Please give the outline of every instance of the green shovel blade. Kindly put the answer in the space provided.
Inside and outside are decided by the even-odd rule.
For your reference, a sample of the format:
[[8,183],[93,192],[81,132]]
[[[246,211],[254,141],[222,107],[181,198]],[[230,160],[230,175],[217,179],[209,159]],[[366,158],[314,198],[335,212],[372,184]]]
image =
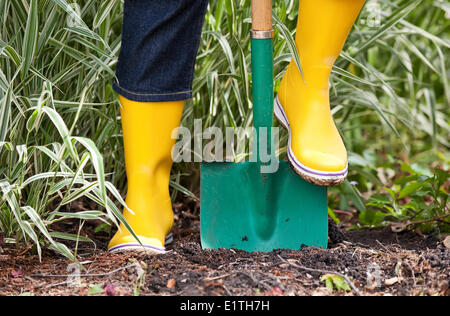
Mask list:
[[300,249],[302,245],[315,246],[326,248],[328,236],[327,203],[327,189],[308,183],[292,171],[287,162],[280,161],[278,172],[270,174],[260,174],[260,164],[252,162],[238,163],[203,163],[201,167],[201,240],[203,248],[209,249],[226,248],[234,248],[249,251],[271,251],[275,249]]

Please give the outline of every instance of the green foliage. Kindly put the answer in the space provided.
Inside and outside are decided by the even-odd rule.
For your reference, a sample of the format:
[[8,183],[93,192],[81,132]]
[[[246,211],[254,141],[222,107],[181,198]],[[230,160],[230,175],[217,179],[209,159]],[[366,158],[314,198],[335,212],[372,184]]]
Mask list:
[[[131,229],[124,220],[119,206],[126,207],[117,185],[123,182],[123,161],[120,138],[114,135],[119,135],[118,108],[110,105],[115,98],[110,85],[114,73],[111,68],[115,62],[119,47],[121,4],[115,1],[107,1],[110,5],[97,12],[96,7],[101,2],[78,1],[82,9],[80,18],[66,0],[38,1],[18,1],[0,0],[0,21],[4,27],[0,31],[0,157],[0,185],[2,192],[0,219],[0,230],[8,243],[32,242],[40,256],[42,246],[48,246],[69,258],[75,259],[71,250],[54,239],[86,242],[86,238],[53,232],[49,229],[54,223],[75,217],[82,221],[96,219],[109,224],[122,222]],[[71,203],[80,198],[92,200],[99,206],[97,210],[77,212],[70,208]],[[88,27],[94,17],[96,22],[94,30]],[[117,172],[111,172],[118,165]]]
[[335,288],[338,291],[342,291],[340,290],[347,291],[351,291],[351,288],[343,277],[333,274],[325,274],[327,275],[322,275],[320,281],[324,281],[327,288],[329,291],[333,292]]
[[103,295],[105,292],[104,288],[104,284],[90,284],[89,286],[89,290],[88,295],[91,296],[96,296]]
[[449,184],[450,172],[439,169],[435,169],[432,176],[426,175],[406,164],[401,164],[401,170],[395,170],[403,175],[397,177],[391,187],[384,187],[385,193],[378,193],[371,195],[366,205],[367,209],[359,214],[359,218],[362,224],[372,227],[386,225],[390,222],[402,222],[393,224],[393,229],[399,231],[409,228],[418,228],[423,232],[428,233],[438,228],[443,232],[450,232],[450,211],[448,207]]

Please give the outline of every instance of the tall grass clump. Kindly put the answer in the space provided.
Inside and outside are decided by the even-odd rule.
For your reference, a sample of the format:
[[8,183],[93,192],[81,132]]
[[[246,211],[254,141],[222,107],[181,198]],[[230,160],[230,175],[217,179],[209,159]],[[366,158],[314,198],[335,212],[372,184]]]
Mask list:
[[[58,231],[55,224],[66,219],[100,220],[107,224],[125,223],[121,213],[126,184],[119,106],[111,85],[120,48],[123,1],[113,0],[0,0],[0,132],[0,235],[7,243],[32,244],[40,255],[42,247],[49,247],[74,260],[73,251],[59,242],[63,239],[89,241],[85,238]],[[410,163],[448,166],[449,127],[448,118],[450,91],[448,82],[449,8],[444,2],[436,0],[391,1],[368,1],[334,69],[331,81],[333,114],[350,153],[350,179],[361,184],[360,189],[371,190],[384,183],[377,172],[380,163],[390,159],[402,159]],[[252,125],[250,49],[250,0],[219,0],[210,1],[195,72],[194,97],[186,103],[182,124],[193,130],[195,119],[202,119],[203,127],[248,127]],[[274,22],[276,33],[274,49],[275,82],[277,86],[291,58],[296,57],[294,41],[298,0],[282,0],[274,2]],[[198,191],[198,164],[175,164],[171,184],[174,199],[180,192],[195,198]],[[341,202],[349,200],[363,210],[364,206],[356,189],[347,183],[332,191],[340,196]],[[91,210],[79,210],[72,207],[75,200],[91,200],[96,206]],[[375,12],[370,9],[374,2],[378,8]],[[287,136],[284,132],[282,142],[285,147]]]
[[[77,1],[78,7],[63,0],[47,1],[18,1],[0,0],[1,33],[0,38],[0,102],[1,106],[0,151],[0,184],[2,195],[0,214],[0,229],[8,243],[33,242],[39,253],[42,245],[48,245],[68,257],[73,258],[72,252],[56,240],[63,238],[68,239],[80,239],[75,236],[49,231],[48,227],[61,220],[72,218],[83,220],[96,219],[109,223],[124,222],[119,205],[124,203],[118,188],[124,185],[124,174],[119,113],[111,85],[120,44],[121,15],[122,11],[120,1]],[[72,213],[69,207],[73,201],[81,198],[92,200],[98,205],[98,209]]]

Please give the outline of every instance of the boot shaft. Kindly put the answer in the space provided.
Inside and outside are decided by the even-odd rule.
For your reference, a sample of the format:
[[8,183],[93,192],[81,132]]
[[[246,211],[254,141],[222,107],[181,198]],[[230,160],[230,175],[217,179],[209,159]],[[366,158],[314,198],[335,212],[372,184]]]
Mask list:
[[302,66],[305,79],[308,86],[322,86],[327,85],[329,76],[333,65],[340,54],[350,31],[366,0],[300,0],[296,36],[296,44]]
[[172,138],[173,131],[179,126],[183,109],[184,101],[170,102],[137,102],[126,99],[120,96],[125,155],[125,159],[128,183],[129,188],[142,186],[158,188],[164,191],[168,190],[170,172],[172,165],[172,149],[175,143],[176,139]]

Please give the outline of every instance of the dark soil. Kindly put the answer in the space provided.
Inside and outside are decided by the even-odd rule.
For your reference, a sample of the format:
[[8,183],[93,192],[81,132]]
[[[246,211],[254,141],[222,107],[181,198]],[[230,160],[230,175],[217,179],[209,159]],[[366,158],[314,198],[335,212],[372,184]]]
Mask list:
[[[249,253],[238,250],[202,250],[200,243],[198,216],[180,210],[177,214],[177,225],[174,229],[175,241],[167,254],[153,256],[141,253],[112,254],[105,251],[110,234],[104,233],[93,234],[94,225],[83,227],[83,233],[93,238],[97,244],[97,250],[90,248],[80,248],[81,261],[86,270],[79,281],[66,278],[70,272],[76,271],[69,261],[50,252],[45,252],[41,263],[31,249],[12,249],[0,244],[0,295],[135,295],[339,295],[449,295],[450,263],[450,251],[437,239],[421,236],[411,232],[396,234],[387,229],[344,232],[330,221],[330,241],[328,250],[305,246],[300,250],[276,250],[270,253]],[[337,273],[347,276],[356,289],[349,291],[330,291],[321,280],[321,275]],[[75,223],[66,223],[68,231],[79,229]]]

